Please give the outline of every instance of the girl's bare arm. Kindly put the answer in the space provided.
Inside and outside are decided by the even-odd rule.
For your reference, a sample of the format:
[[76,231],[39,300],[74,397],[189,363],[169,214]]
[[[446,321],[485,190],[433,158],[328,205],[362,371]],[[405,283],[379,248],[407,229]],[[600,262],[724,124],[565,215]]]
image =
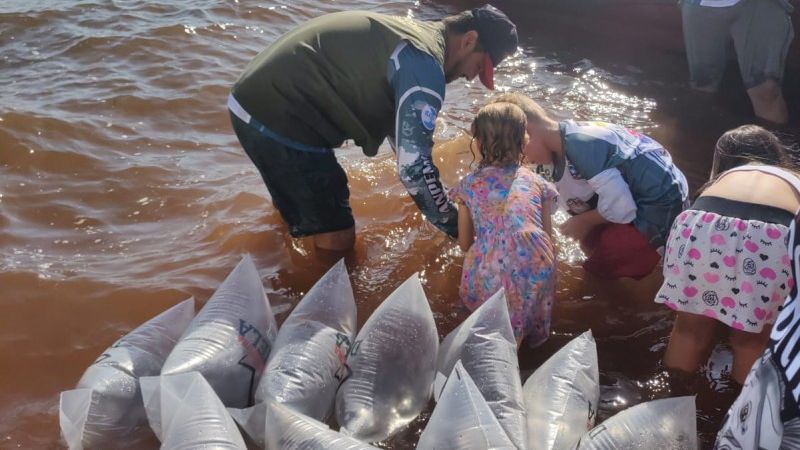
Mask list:
[[470,248],[474,240],[474,232],[470,209],[464,204],[458,201],[458,240],[461,250],[465,252]]

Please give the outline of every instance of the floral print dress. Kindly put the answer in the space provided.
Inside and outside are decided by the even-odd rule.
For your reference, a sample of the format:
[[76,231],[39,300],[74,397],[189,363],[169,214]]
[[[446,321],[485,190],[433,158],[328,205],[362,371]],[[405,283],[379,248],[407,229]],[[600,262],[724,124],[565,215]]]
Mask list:
[[517,338],[525,338],[532,347],[543,343],[549,336],[551,311],[555,290],[555,261],[552,240],[543,228],[542,205],[546,202],[553,203],[557,195],[551,184],[525,166],[499,167],[487,166],[464,177],[458,186],[451,191],[451,198],[469,208],[474,226],[475,240],[465,255],[460,287],[460,297],[468,309],[474,310],[501,288],[505,289],[513,331]]

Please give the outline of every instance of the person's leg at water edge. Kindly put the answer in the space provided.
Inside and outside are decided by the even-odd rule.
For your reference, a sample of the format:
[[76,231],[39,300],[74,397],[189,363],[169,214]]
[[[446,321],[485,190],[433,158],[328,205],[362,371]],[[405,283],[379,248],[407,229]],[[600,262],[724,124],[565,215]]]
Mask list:
[[755,361],[760,358],[767,346],[772,326],[765,326],[763,330],[759,333],[753,333],[731,329],[730,332],[730,343],[733,350],[733,367],[731,376],[738,384],[744,384],[746,376],[750,371]]
[[741,9],[732,27],[732,34],[743,82],[746,88],[756,117],[777,124],[785,124],[788,120],[788,111],[781,87],[789,48],[794,36],[791,14],[792,7],[787,0],[760,1],[754,0],[744,0],[736,7]]
[[786,271],[788,260],[784,246],[785,232],[779,232],[777,226],[757,219],[743,220],[733,216],[740,212],[731,208],[743,206],[745,212],[755,214],[753,205],[725,203],[720,198],[701,196],[689,209],[680,214],[674,223],[668,238],[664,264],[664,281],[654,300],[676,311],[676,318],[664,360],[666,367],[693,374],[706,360],[715,340],[715,330],[726,324],[725,332],[733,351],[731,378],[739,384],[743,383],[753,364],[766,348],[775,315],[791,284]]
[[731,7],[724,8],[701,6],[697,1],[682,1],[680,5],[682,17],[683,33],[690,78],[691,87],[699,92],[712,93],[717,91],[721,82],[727,65],[730,45],[730,25],[732,21]]
[[355,242],[355,227],[353,225],[347,229],[336,231],[320,233],[313,236],[314,242],[316,247],[323,250],[337,251],[343,251],[351,249]]
[[354,220],[349,204],[349,191],[347,177],[332,151],[316,152],[296,150],[266,136],[256,128],[243,122],[240,118],[231,114],[233,126],[243,148],[259,171],[269,191],[273,204],[289,227],[289,233],[294,238],[312,236],[316,247],[323,250],[344,251],[352,248],[355,240]]
[[712,349],[715,332],[718,322],[714,319],[701,315],[681,312],[677,312],[663,361],[667,368],[678,370],[690,374],[695,373],[707,359]]

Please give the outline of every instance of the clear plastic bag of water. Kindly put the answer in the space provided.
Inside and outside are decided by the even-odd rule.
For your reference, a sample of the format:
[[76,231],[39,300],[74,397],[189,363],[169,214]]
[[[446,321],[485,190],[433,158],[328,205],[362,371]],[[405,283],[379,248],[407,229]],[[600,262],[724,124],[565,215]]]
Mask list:
[[437,404],[420,438],[416,448],[420,450],[513,450],[517,448],[510,440],[477,387],[459,360],[455,365],[442,391]]
[[302,414],[321,421],[327,420],[332,412],[337,389],[347,376],[349,369],[346,363],[347,352],[355,336],[356,322],[356,306],[351,285],[344,262],[340,260],[312,287],[282,324],[267,363],[267,368],[258,386],[255,397],[257,403],[272,398]]
[[194,316],[194,300],[190,298],[161,313],[125,335],[105,351],[84,373],[74,390],[61,392],[59,417],[62,435],[69,449],[94,448],[106,448],[121,438],[129,438],[138,429],[146,427],[147,421],[140,394],[139,377],[158,375],[166,358]]
[[269,450],[367,450],[376,448],[368,444],[330,429],[327,425],[295,411],[270,399],[265,402],[266,412],[265,430],[266,442],[265,448]]
[[646,449],[671,450],[696,450],[698,446],[697,438],[695,397],[685,396],[657,400],[641,403],[616,414],[585,434],[574,448],[581,450],[623,450]]
[[166,375],[197,371],[204,376],[226,406],[242,408],[250,404],[256,387],[263,371],[278,330],[277,325],[257,270],[250,255],[244,257],[227,277],[191,323],[165,362],[161,374]]
[[197,449],[237,449],[246,450],[246,445],[235,423],[213,389],[201,374],[196,372],[174,374],[141,378],[142,396],[150,425],[162,444],[160,450]]
[[352,372],[339,389],[336,401],[336,417],[343,433],[365,442],[375,442],[384,440],[409,423],[428,405],[432,390],[439,341],[433,316],[417,274],[414,274],[391,294],[384,301],[372,314],[358,334],[350,350],[347,360]]
[[596,346],[591,331],[587,331],[569,342],[537,369],[526,381],[523,388],[523,394],[527,412],[527,434],[529,450],[570,450],[588,430],[594,426],[597,413],[600,394],[598,360]]
[[517,448],[525,449],[526,415],[521,383],[516,343],[511,325],[504,291],[501,289],[476,310],[460,325],[445,337],[440,347],[437,369],[437,381],[434,395],[438,397],[442,380],[453,370],[456,362],[460,360],[508,436]]
[[244,432],[250,440],[260,448],[265,448],[265,430],[267,407],[266,402],[260,402],[251,407],[242,409],[234,408],[227,408],[228,412],[234,420]]

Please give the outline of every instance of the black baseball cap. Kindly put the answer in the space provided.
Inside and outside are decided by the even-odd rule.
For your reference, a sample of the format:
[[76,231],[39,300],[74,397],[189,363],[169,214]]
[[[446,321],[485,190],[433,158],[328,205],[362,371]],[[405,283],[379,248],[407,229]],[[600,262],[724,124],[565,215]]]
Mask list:
[[490,4],[486,4],[480,8],[476,8],[471,11],[475,21],[479,42],[486,51],[487,59],[484,63],[482,71],[479,75],[481,81],[488,89],[494,89],[493,74],[493,68],[500,64],[507,57],[515,53],[518,45],[518,37],[516,27],[512,21],[501,11]]

